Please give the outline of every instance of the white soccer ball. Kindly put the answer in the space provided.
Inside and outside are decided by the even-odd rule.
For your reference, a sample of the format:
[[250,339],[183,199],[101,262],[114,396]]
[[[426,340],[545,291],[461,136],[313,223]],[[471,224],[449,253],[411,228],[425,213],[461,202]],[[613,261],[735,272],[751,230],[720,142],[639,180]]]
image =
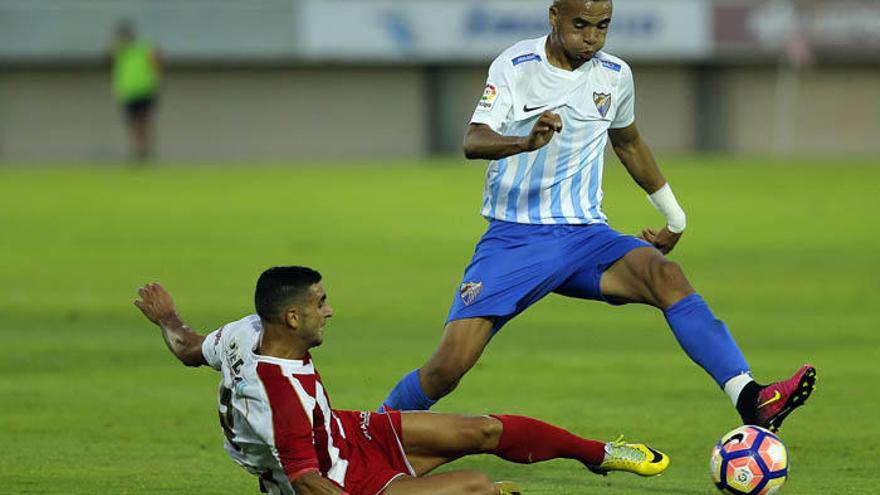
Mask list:
[[713,449],[710,462],[710,470],[714,484],[720,491],[733,495],[770,495],[779,493],[788,476],[788,455],[786,446],[776,435],[766,429],[755,426],[747,425],[735,429],[725,434]]

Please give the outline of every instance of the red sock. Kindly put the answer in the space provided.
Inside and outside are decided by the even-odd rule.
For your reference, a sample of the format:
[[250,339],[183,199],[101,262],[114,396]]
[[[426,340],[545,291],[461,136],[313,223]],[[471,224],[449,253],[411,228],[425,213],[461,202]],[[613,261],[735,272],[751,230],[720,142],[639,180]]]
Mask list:
[[598,466],[604,459],[604,451],[605,443],[581,438],[563,429],[529,417],[510,415],[491,415],[502,422],[503,430],[498,445],[492,453],[510,462],[528,464],[558,458],[575,459],[586,465]]

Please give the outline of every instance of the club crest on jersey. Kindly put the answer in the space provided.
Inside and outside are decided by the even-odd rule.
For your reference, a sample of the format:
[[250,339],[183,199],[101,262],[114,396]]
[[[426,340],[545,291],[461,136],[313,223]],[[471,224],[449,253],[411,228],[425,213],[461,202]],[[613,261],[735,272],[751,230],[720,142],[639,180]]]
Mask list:
[[493,108],[497,95],[497,89],[495,85],[491,83],[487,83],[485,87],[484,92],[482,96],[478,105],[480,109],[485,110],[490,110]]
[[600,93],[594,92],[593,96],[596,107],[602,117],[606,117],[611,105],[612,98],[611,94]]
[[482,291],[483,287],[483,282],[467,282],[462,284],[461,285],[459,291],[462,301],[466,306],[472,304]]

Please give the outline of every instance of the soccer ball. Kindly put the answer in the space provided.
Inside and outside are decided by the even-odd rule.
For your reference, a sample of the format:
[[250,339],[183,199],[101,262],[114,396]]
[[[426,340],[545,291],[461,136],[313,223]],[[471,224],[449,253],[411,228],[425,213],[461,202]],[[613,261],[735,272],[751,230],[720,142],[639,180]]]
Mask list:
[[788,454],[784,443],[770,431],[756,426],[746,425],[733,430],[723,436],[712,451],[710,465],[711,475],[716,487],[724,493],[735,495],[772,495],[780,491],[788,476]]

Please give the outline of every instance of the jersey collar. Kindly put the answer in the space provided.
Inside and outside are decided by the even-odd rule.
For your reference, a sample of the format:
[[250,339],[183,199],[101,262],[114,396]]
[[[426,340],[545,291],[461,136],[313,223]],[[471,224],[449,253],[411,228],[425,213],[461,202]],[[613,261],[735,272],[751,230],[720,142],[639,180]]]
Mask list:
[[287,368],[297,371],[301,374],[314,373],[314,366],[312,363],[310,354],[307,354],[303,360],[294,360],[279,358],[278,357],[255,354],[255,355],[257,361],[280,365]]
[[573,71],[565,70],[552,65],[549,60],[546,50],[546,45],[549,35],[549,34],[538,39],[536,48],[537,52],[541,57],[542,62],[547,70],[555,74],[571,79],[576,79],[590,70],[599,56],[601,52],[597,52],[591,60],[583,64]]

